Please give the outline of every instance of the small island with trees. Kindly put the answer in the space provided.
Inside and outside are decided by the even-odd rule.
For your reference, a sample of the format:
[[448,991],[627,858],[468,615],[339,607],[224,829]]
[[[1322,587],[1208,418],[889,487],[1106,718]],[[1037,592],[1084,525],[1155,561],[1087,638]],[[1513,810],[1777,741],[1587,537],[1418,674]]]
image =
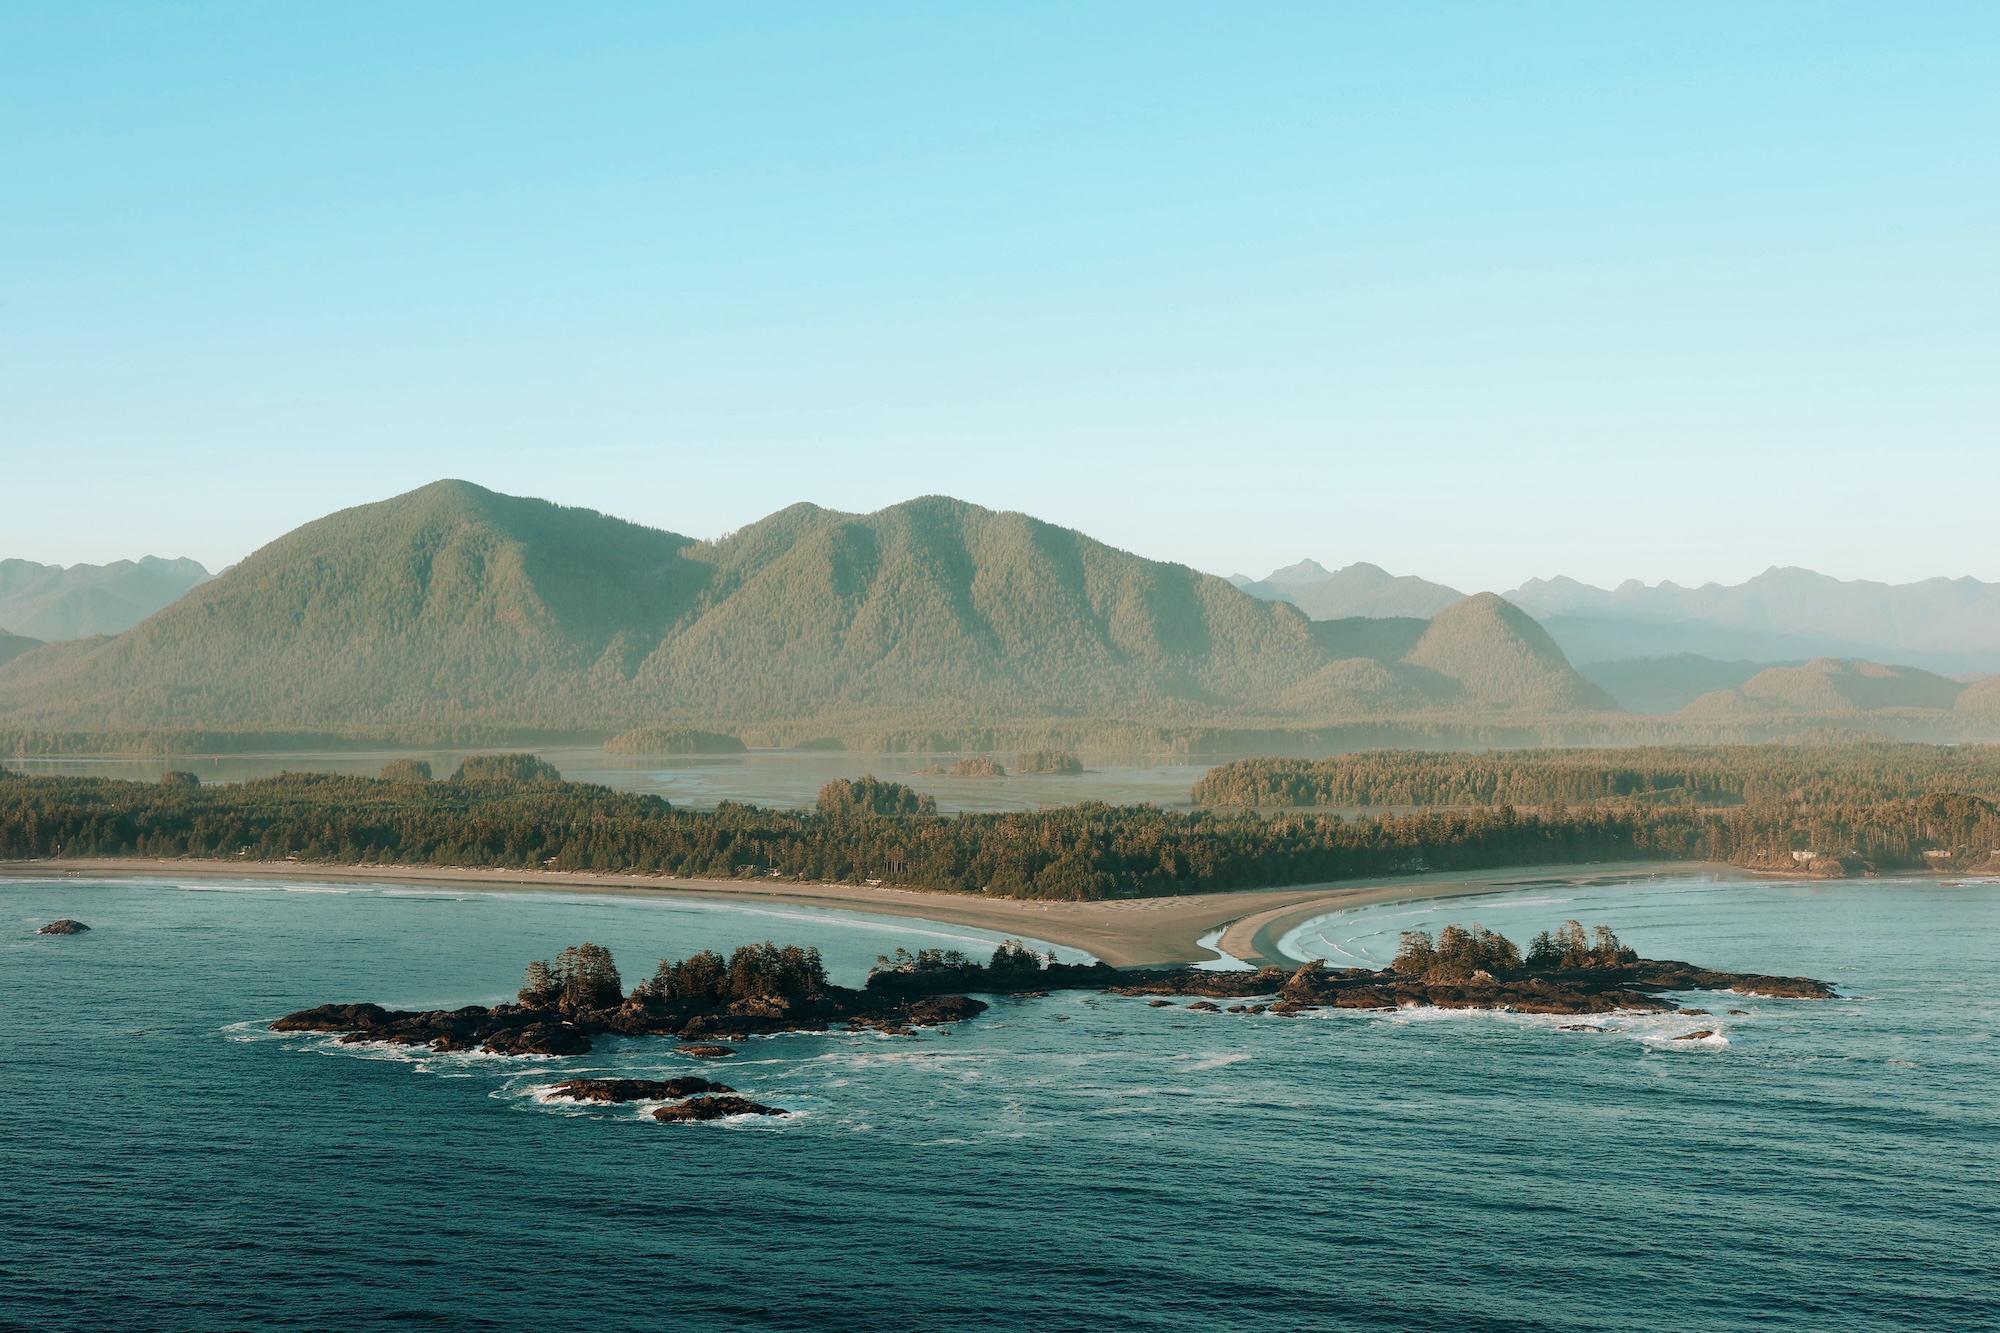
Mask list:
[[[340,1034],[342,1044],[374,1043],[515,1057],[564,1057],[589,1053],[595,1039],[667,1037],[692,1059],[731,1054],[717,1042],[796,1032],[869,1029],[894,1036],[974,1018],[989,1008],[975,993],[1033,997],[1059,989],[1087,989],[1172,1004],[1170,997],[1198,997],[1189,1010],[1225,1013],[1215,999],[1259,1000],[1229,1006],[1227,1012],[1288,1017],[1320,1008],[1375,1010],[1428,1006],[1562,1015],[1676,1011],[1670,991],[1725,991],[1781,998],[1831,998],[1833,988],[1810,978],[1720,972],[1682,962],[1642,959],[1609,929],[1570,922],[1534,938],[1528,951],[1479,925],[1403,933],[1397,955],[1387,969],[1330,969],[1315,961],[1297,969],[1223,972],[1188,967],[1120,970],[1101,963],[1069,964],[1008,939],[983,964],[958,951],[929,949],[880,957],[859,990],[831,983],[817,948],[766,942],[660,962],[654,974],[627,992],[610,951],[587,941],[529,965],[515,1002],[422,1012],[393,1011],[372,1003],[331,1003],[287,1015],[269,1025],[276,1032]],[[703,1077],[664,1079],[574,1079],[555,1084],[547,1099],[586,1103],[663,1102],[651,1114],[666,1122],[787,1114]]]

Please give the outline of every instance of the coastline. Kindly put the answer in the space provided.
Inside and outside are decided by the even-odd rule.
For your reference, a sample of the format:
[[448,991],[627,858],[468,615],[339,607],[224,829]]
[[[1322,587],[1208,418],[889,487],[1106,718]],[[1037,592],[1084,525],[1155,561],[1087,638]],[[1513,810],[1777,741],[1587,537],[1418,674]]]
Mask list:
[[0,862],[0,878],[148,878],[182,876],[227,879],[438,885],[503,891],[524,890],[698,898],[826,908],[948,923],[1031,937],[1091,954],[1116,967],[1216,961],[1195,941],[1220,929],[1220,951],[1249,965],[1297,966],[1276,948],[1285,933],[1319,914],[1387,902],[1478,895],[1521,886],[1671,874],[1697,875],[1735,869],[1706,862],[1644,861],[1524,866],[1155,898],[1073,902],[1010,899],[838,884],[776,883],[531,870],[118,857]]

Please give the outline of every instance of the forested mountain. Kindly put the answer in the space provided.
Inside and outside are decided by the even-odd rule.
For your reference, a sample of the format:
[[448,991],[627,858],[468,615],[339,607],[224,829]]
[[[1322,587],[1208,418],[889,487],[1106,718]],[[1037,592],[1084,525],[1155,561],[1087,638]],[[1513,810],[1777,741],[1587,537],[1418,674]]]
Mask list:
[[1723,661],[1688,653],[1670,656],[1594,662],[1578,665],[1577,672],[1606,691],[1630,712],[1660,714],[1677,712],[1705,694],[1736,689],[1770,665],[1795,666],[1803,663],[1763,663],[1745,660]]
[[293,531],[122,636],[39,647],[0,667],[0,727],[100,731],[169,728],[309,729],[429,739],[488,727],[610,732],[628,727],[952,723],[1093,717],[1154,725],[1232,720],[1282,725],[1407,713],[1572,712],[1613,706],[1575,673],[1530,618],[1489,593],[1424,621],[1315,624],[1289,604],[1260,601],[1207,574],[1134,556],[1031,518],[933,496],[861,516],[796,505],[715,542],[699,542],[588,512],[444,481],[391,500],[341,512]]
[[1972,683],[1959,696],[1955,706],[1956,711],[1965,714],[1985,716],[2000,716],[2000,676],[1994,676]]
[[493,717],[577,725],[598,699],[597,681],[622,678],[622,662],[644,655],[698,594],[698,571],[677,557],[688,540],[583,511],[495,494],[463,483],[439,483],[386,502],[347,510],[296,529],[116,639],[50,645],[0,667],[0,708],[23,723],[93,730],[126,727],[393,727]]
[[1457,682],[1465,697],[1483,709],[1514,709],[1556,713],[1578,710],[1617,711],[1617,704],[1608,694],[1576,673],[1554,641],[1529,615],[1496,594],[1480,593],[1440,611],[1403,661]]
[[1830,716],[1896,709],[1951,710],[1967,687],[1961,683],[1915,668],[1846,659],[1816,658],[1799,667],[1774,667],[1763,670],[1738,687],[1703,695],[1688,706],[1687,712],[1705,715],[1793,712]]
[[17,559],[0,560],[0,624],[16,635],[45,640],[60,640],[120,633],[173,602],[211,577],[206,569],[190,559],[167,560],[149,556],[137,561],[120,561],[100,566],[81,564],[65,568]]
[[1531,580],[1506,596],[1539,619],[1574,662],[1582,663],[1692,653],[1714,658],[1770,661],[1828,656],[1905,662],[1943,673],[2000,670],[2000,584],[1942,577],[1904,585],[1834,579],[1802,568],[1773,568],[1739,585],[1683,588],[1667,581],[1651,587],[1633,580],[1608,591],[1565,578]]
[[1315,621],[1355,617],[1408,617],[1429,618],[1465,596],[1457,590],[1412,576],[1394,576],[1370,563],[1353,563],[1337,571],[1329,571],[1311,559],[1274,571],[1261,581],[1235,576],[1229,581],[1260,599],[1285,601],[1296,605]]
[[14,634],[0,628],[0,666],[25,652],[41,645],[41,640]]

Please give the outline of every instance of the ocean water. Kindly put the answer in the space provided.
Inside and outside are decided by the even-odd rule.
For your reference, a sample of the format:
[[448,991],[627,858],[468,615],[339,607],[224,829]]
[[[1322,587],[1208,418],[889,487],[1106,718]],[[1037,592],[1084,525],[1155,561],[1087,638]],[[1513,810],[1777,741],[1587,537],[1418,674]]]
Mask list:
[[[396,1053],[262,1031],[270,1017],[330,999],[424,1006],[493,1001],[515,988],[521,963],[585,938],[610,946],[633,981],[658,957],[769,937],[820,944],[841,981],[895,946],[983,947],[982,933],[856,916],[566,895],[86,881],[0,881],[0,1327],[12,1329],[1414,1329],[1990,1329],[2000,1293],[2000,885],[1886,881],[1802,885],[1684,878],[1571,886],[1516,883],[1489,897],[1376,908],[1313,923],[1298,944],[1378,959],[1400,930],[1475,919],[1520,938],[1571,917],[1610,924],[1645,953],[1731,968],[1818,975],[1841,988],[1831,1003],[1691,996],[1715,1018],[1611,1019],[1604,1033],[1561,1032],[1561,1020],[1494,1014],[1207,1015],[1094,993],[998,1000],[983,1018],[917,1037],[797,1035],[745,1043],[735,1060],[698,1066],[658,1040],[613,1041],[567,1061]],[[663,1126],[635,1109],[545,1105],[535,1091],[564,1076],[704,1072],[795,1116]],[[77,938],[35,937],[32,927],[64,915],[95,927]]]

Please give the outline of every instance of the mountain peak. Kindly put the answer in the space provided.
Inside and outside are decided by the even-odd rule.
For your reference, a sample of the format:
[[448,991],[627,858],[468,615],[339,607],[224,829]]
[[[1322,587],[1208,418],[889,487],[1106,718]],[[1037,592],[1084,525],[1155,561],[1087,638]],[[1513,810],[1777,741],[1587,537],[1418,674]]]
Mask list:
[[1372,563],[1355,562],[1331,573],[1310,558],[1274,572],[1263,581],[1229,580],[1244,591],[1262,599],[1291,602],[1313,619],[1321,621],[1359,617],[1378,618],[1429,617],[1463,597],[1459,591],[1412,576],[1396,576]]
[[1618,704],[1600,688],[1579,676],[1551,637],[1523,610],[1498,594],[1484,592],[1459,601],[1438,614],[1404,660],[1460,681],[1473,700],[1487,707],[1552,712],[1577,710],[1618,711]]
[[208,580],[211,574],[195,560],[146,556],[136,561],[121,560],[102,565],[76,564],[67,568],[14,559],[0,560],[0,623],[31,639],[56,641],[123,632]]
[[1279,587],[1289,587],[1317,582],[1333,577],[1333,573],[1319,564],[1316,560],[1305,558],[1291,565],[1271,572],[1262,582]]
[[427,738],[478,728],[621,730],[636,726],[776,727],[980,725],[1070,718],[1142,724],[1313,723],[1462,706],[1565,710],[1601,706],[1527,617],[1489,593],[1473,599],[1368,565],[1351,565],[1304,590],[1355,588],[1456,602],[1438,617],[1312,625],[1297,607],[1260,600],[1186,566],[1148,560],[1035,518],[942,496],[923,496],[862,515],[798,504],[703,543],[598,514],[447,480],[302,525],[123,636],[26,651],[0,670],[0,717],[17,727],[334,729]]

